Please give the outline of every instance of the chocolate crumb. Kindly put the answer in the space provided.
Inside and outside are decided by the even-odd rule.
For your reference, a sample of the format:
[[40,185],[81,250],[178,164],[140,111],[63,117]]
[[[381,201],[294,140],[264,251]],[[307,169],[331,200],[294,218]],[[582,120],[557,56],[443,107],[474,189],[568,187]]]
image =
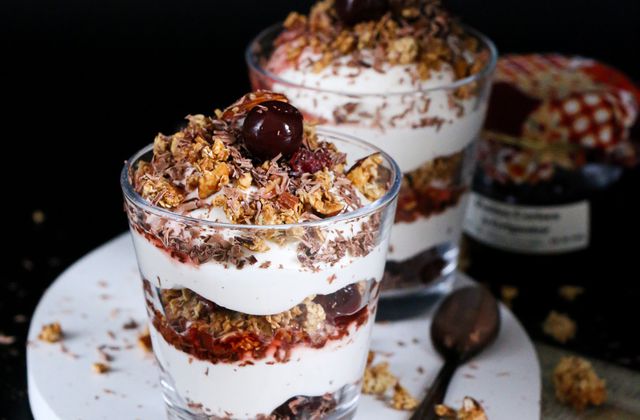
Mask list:
[[259,268],[264,269],[266,269],[270,267],[271,265],[271,261],[263,261],[259,266]]
[[139,325],[138,324],[134,319],[130,319],[128,322],[123,325],[123,329],[127,330],[134,329],[138,328]]
[[148,328],[138,337],[138,345],[146,352],[151,352],[152,350],[152,344],[149,331]]

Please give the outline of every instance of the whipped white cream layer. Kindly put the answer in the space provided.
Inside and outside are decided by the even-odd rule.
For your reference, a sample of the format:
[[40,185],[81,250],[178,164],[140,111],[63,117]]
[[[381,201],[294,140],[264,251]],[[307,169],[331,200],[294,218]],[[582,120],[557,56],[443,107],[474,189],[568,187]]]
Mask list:
[[[380,243],[365,257],[345,257],[332,266],[325,263],[318,272],[303,267],[296,257],[298,253],[295,245],[281,246],[273,244],[268,252],[254,254],[259,261],[252,265],[246,264],[241,270],[230,264],[225,265],[214,260],[197,266],[189,263],[182,263],[154,245],[136,231],[131,230],[140,269],[142,276],[157,287],[166,288],[187,288],[209,300],[228,309],[254,315],[269,315],[283,312],[300,303],[308,296],[318,294],[330,294],[350,284],[363,280],[381,281],[384,268],[386,252],[389,245],[387,240]],[[259,268],[260,264],[265,261],[271,261],[269,268]]]
[[464,216],[469,194],[468,193],[463,195],[457,205],[449,208],[442,213],[433,215],[428,218],[420,218],[413,222],[408,223],[402,222],[394,224],[391,233],[390,248],[387,258],[392,261],[403,261],[411,258],[419,253],[438,245],[445,243],[457,243],[461,237],[462,231],[461,221]]
[[198,404],[202,404],[206,414],[225,418],[227,412],[232,414],[234,418],[255,418],[260,414],[269,414],[280,405],[295,396],[321,396],[327,393],[332,393],[349,384],[354,384],[360,380],[364,371],[370,338],[370,331],[374,322],[373,317],[369,317],[368,321],[357,329],[353,325],[348,335],[340,340],[329,341],[324,347],[317,349],[306,347],[294,348],[290,361],[283,363],[275,363],[270,359],[253,361],[253,365],[242,366],[238,363],[222,363],[214,364],[196,359],[168,344],[154,328],[150,328],[154,352],[161,366],[171,377],[177,393],[183,398]]
[[[441,88],[454,82],[453,71],[446,65],[427,80],[418,79],[416,65],[384,65],[384,72],[362,67],[355,69],[346,65],[348,57],[342,57],[340,66],[326,68],[320,72],[314,72],[311,67],[305,66],[278,65],[277,51],[270,66],[286,84],[275,81],[271,89],[285,94],[294,105],[306,113],[323,121],[322,125],[358,137],[383,149],[397,161],[403,172],[408,172],[437,157],[456,153],[468,146],[477,136],[485,118],[487,101],[474,96],[465,100],[453,99],[451,89]],[[343,120],[336,125],[336,115],[340,115]]]

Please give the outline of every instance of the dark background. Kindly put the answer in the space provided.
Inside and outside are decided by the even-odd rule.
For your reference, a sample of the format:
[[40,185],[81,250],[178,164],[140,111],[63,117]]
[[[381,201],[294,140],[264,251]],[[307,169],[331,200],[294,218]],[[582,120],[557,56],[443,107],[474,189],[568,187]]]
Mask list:
[[[142,146],[150,142],[158,131],[172,132],[188,113],[205,113],[228,104],[248,89],[243,57],[244,47],[260,29],[285,17],[289,10],[307,11],[311,1],[125,0],[3,0],[0,5],[0,101],[3,105],[1,155],[5,176],[0,193],[5,208],[4,259],[0,284],[0,333],[16,336],[16,345],[0,347],[0,418],[15,419],[30,418],[25,391],[24,341],[29,318],[44,288],[69,264],[95,247],[126,229],[117,177],[123,161]],[[501,52],[556,51],[595,57],[620,68],[636,80],[640,79],[640,59],[636,58],[640,39],[640,3],[636,0],[562,0],[558,1],[450,0],[450,7],[469,23],[493,38]],[[629,364],[600,349],[577,343],[579,349],[619,363]],[[589,309],[604,314],[620,305],[612,300],[596,301]],[[34,223],[32,215],[38,209],[46,215],[43,223]],[[603,317],[601,328],[606,329],[619,320]],[[620,273],[635,267],[632,260],[623,263]],[[535,336],[535,325],[526,325]],[[636,228],[639,220],[628,220]]]

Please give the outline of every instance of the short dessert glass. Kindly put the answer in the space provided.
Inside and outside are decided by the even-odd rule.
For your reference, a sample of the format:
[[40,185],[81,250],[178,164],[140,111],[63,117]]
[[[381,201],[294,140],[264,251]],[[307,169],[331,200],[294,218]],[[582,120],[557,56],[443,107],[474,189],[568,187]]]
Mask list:
[[354,211],[323,219],[288,225],[245,225],[216,222],[180,215],[150,204],[133,190],[130,175],[138,161],[150,159],[153,146],[148,146],[131,158],[122,171],[121,182],[134,245],[141,274],[153,349],[161,371],[161,386],[169,417],[176,419],[346,419],[354,417],[369,345],[401,179],[401,173],[395,161],[377,147],[351,137],[319,129],[318,136],[334,144],[347,155],[348,166],[373,153],[381,153],[388,178],[386,191],[382,197]]
[[273,49],[273,41],[282,30],[282,25],[278,24],[264,30],[247,46],[246,57],[253,89],[267,89],[284,93],[306,118],[323,126],[366,139],[387,152],[397,161],[404,175],[390,241],[390,246],[383,284],[382,298],[428,296],[450,290],[457,265],[463,220],[476,158],[476,143],[485,118],[492,78],[497,60],[497,50],[490,40],[473,29],[465,27],[466,31],[477,39],[482,51],[486,53],[486,63],[478,73],[457,81],[420,90],[398,86],[373,93],[353,94],[342,91],[324,89],[322,82],[301,84],[289,82],[265,67]]

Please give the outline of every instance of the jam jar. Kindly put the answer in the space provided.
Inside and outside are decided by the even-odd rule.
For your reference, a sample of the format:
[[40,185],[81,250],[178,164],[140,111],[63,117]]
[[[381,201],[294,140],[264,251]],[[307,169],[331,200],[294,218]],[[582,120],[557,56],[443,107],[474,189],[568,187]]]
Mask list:
[[610,67],[591,59],[550,54],[504,56],[499,61],[487,118],[478,151],[479,163],[474,175],[471,195],[464,225],[468,270],[476,278],[515,285],[572,284],[606,278],[622,244],[621,239],[637,214],[636,197],[639,129],[638,118],[639,90],[625,75]]

